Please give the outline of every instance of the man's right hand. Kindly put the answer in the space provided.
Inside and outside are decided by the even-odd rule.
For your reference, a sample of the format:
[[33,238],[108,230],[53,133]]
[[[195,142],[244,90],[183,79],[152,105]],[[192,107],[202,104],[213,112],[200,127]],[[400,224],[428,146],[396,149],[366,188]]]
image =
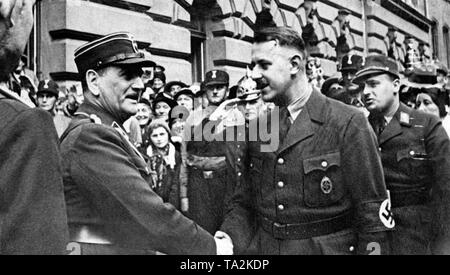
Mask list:
[[215,238],[217,250],[217,255],[222,256],[227,256],[232,255],[234,254],[233,250],[234,248],[231,237],[227,234],[223,232],[219,231],[215,234]]

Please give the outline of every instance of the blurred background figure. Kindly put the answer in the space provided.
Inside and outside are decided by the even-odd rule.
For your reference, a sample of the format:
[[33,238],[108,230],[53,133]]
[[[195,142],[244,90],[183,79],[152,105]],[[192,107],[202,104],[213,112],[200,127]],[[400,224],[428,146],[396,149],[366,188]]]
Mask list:
[[[51,117],[48,112],[34,107],[29,96],[21,97],[21,88],[18,93],[10,84],[11,76],[15,71],[29,39],[33,25],[35,0],[1,0],[0,5],[0,127],[1,131],[0,144],[0,255],[32,255],[65,254],[68,241],[68,231],[66,209],[64,201],[61,161],[61,157],[59,152],[57,134]],[[30,87],[35,85],[31,79]]]
[[341,78],[341,74],[332,76],[326,80],[323,84],[321,88],[321,91],[326,97],[331,98],[344,103],[347,102],[347,98],[344,87],[340,84]]
[[408,88],[407,92],[408,98],[415,98],[415,108],[419,110],[433,115],[441,119],[443,126],[447,133],[450,133],[450,118],[448,115],[449,105],[450,105],[448,92],[446,91],[442,81],[443,81],[443,69],[438,66],[431,64],[421,64],[412,68],[412,69],[409,75],[407,85],[408,83]]
[[309,57],[307,61],[306,70],[307,75],[309,80],[309,83],[315,88],[320,90],[321,87],[324,81],[324,73],[320,59],[316,57]]
[[174,98],[181,89],[189,87],[186,84],[180,81],[171,81],[165,85],[164,92]]
[[177,104],[170,96],[162,92],[158,94],[153,102],[153,112],[156,120],[164,120],[167,124],[169,121],[169,114],[170,112]]
[[153,114],[152,107],[150,101],[144,98],[141,98],[138,104],[138,111],[135,117],[137,120],[139,124],[140,128],[140,133],[142,142],[137,147],[142,154],[146,156],[146,149],[150,144],[150,137],[148,132],[149,130],[149,126],[152,121],[154,116]]
[[58,136],[59,137],[63,136],[62,135],[68,127],[72,119],[62,114],[58,113],[56,110],[56,104],[59,98],[59,92],[60,94],[59,86],[53,81],[48,79],[40,82],[37,91],[37,98],[38,108],[42,109],[50,113],[53,119]]
[[182,89],[175,95],[174,100],[177,102],[178,106],[182,106],[184,107],[191,113],[193,112],[194,108],[195,95],[190,88],[185,88],[183,89]]
[[160,93],[162,93],[164,92],[164,88],[166,84],[166,75],[162,72],[155,71],[153,77],[153,79],[151,83],[152,84],[152,88],[156,96]]

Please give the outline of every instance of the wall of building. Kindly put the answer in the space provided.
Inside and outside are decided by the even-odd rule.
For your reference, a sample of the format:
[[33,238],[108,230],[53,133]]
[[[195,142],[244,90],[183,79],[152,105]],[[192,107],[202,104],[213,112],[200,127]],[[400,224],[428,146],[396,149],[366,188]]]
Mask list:
[[450,29],[450,0],[434,0],[428,1],[429,9],[429,18],[438,23],[436,27],[437,32],[438,52],[437,56],[439,60],[443,62],[448,66],[450,66],[450,49],[448,48],[450,45],[445,46],[444,28],[446,27]]
[[[155,61],[166,67],[168,80],[181,80],[187,83],[197,80],[192,67],[192,53],[197,49],[191,49],[192,37],[201,37],[204,41],[204,69],[222,68],[229,71],[232,83],[238,81],[245,73],[246,67],[250,62],[251,44],[256,16],[262,9],[262,0],[130,0],[126,1],[84,0],[42,0],[39,50],[40,70],[44,76],[50,76],[59,81],[75,81],[77,77],[73,56],[74,50],[84,43],[102,35],[117,31],[128,31],[135,34],[141,48],[150,47]],[[409,36],[424,44],[427,54],[430,55],[430,21],[425,16],[425,4],[418,9],[407,8],[407,0],[320,0],[316,2],[318,13],[313,24],[319,43],[317,47],[325,70],[329,75],[336,71],[338,58],[335,46],[340,32],[340,23],[339,11],[345,8],[348,12],[344,20],[349,20],[350,27],[347,33],[347,40],[352,52],[360,54],[376,52],[387,53],[390,47],[395,47],[395,55],[399,61],[404,59],[406,52],[405,38]],[[272,0],[270,10],[277,25],[293,27],[301,33],[307,21],[306,16],[309,0]],[[387,40],[389,30],[395,39]],[[443,0],[427,2],[449,2]],[[438,19],[445,17],[444,12]],[[432,4],[429,9],[435,9]]]

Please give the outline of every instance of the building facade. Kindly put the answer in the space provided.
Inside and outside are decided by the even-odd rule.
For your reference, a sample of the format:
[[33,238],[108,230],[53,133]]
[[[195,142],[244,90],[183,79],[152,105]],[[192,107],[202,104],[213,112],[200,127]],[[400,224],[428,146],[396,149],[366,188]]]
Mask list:
[[[435,48],[437,57],[448,62],[448,26],[446,22],[450,3],[446,0],[179,0],[41,0],[38,7],[33,45],[29,47],[30,63],[41,78],[50,77],[59,82],[68,85],[78,80],[73,54],[77,47],[100,36],[119,31],[128,31],[134,34],[141,49],[149,49],[155,61],[165,67],[168,80],[179,80],[189,83],[201,81],[205,71],[215,68],[221,68],[229,72],[232,83],[236,82],[243,76],[250,61],[252,39],[258,14],[266,7],[278,26],[290,26],[307,36],[310,53],[320,58],[325,72],[329,75],[336,71],[341,56],[346,53],[366,55],[370,53],[384,53],[396,58],[401,65],[405,66],[414,59],[431,59]],[[437,22],[440,29],[439,34],[433,37]],[[447,39],[443,39],[445,30],[447,34]]]

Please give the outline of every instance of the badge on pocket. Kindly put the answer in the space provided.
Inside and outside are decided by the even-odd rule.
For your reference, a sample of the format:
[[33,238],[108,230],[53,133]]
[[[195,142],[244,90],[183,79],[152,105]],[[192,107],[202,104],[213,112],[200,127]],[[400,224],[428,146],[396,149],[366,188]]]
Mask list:
[[330,178],[325,176],[322,180],[321,183],[321,189],[323,193],[327,195],[331,193],[333,189],[333,184]]

